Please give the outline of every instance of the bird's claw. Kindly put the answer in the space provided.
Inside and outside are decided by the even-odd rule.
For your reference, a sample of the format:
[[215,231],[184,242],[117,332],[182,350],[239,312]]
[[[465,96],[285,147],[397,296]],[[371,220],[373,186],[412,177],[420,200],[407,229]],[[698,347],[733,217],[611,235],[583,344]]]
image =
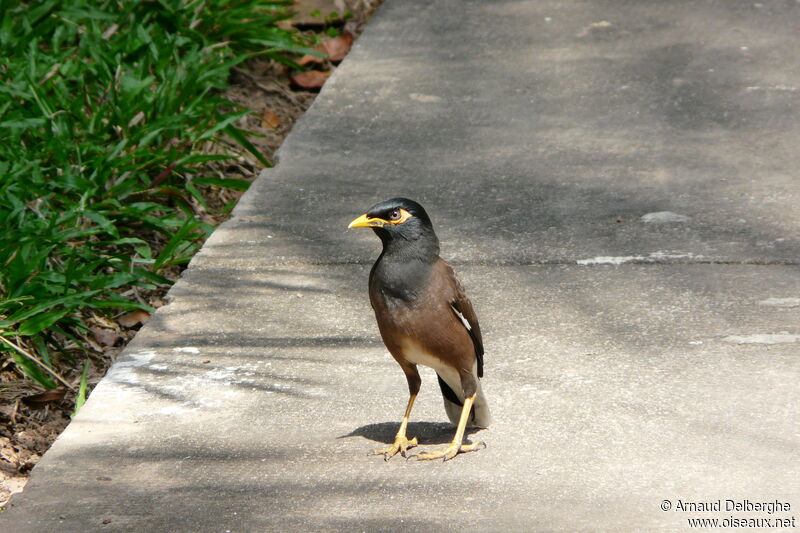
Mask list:
[[481,441],[475,443],[458,445],[454,443],[452,443],[443,450],[431,452],[423,452],[410,456],[422,461],[427,461],[441,459],[445,461],[452,459],[461,453],[466,453],[475,451],[486,448],[486,444]]
[[417,436],[410,440],[403,436],[398,436],[392,445],[388,447],[376,450],[371,455],[384,455],[384,460],[388,461],[392,457],[398,453],[403,457],[409,458],[406,452],[410,449],[418,445],[418,441]]

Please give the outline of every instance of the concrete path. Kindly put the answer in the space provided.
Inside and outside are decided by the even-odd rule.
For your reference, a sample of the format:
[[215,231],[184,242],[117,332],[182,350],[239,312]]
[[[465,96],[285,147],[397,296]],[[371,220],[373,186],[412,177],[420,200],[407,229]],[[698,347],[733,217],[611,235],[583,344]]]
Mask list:
[[[227,223],[214,234],[162,307],[95,391],[82,412],[34,470],[30,484],[0,519],[3,532],[518,531],[688,531],[688,518],[785,520],[790,532],[800,514],[800,137],[800,3],[739,2],[388,0],[280,151],[280,163],[259,178]],[[478,310],[487,346],[485,386],[496,423],[477,435],[489,448],[446,463],[387,462],[366,453],[392,439],[407,397],[404,377],[379,340],[366,295],[366,279],[380,244],[370,232],[343,229],[373,202],[395,195],[412,196],[428,208],[443,243],[443,255],[455,264]],[[427,446],[451,438],[433,373],[426,370],[410,430]]]

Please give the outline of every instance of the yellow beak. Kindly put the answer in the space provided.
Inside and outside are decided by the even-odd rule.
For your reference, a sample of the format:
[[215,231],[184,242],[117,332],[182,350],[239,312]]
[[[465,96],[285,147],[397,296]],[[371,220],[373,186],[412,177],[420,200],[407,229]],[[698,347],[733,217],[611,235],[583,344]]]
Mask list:
[[382,227],[386,222],[385,220],[377,218],[371,218],[364,214],[354,220],[349,224],[348,229],[354,228],[367,227]]

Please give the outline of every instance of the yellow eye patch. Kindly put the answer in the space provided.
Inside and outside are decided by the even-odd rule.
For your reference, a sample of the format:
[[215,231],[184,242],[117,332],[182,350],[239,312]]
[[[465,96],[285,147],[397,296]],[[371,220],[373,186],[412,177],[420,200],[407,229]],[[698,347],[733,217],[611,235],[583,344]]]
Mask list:
[[387,222],[393,225],[397,225],[406,221],[413,216],[410,212],[402,208],[399,209],[400,215],[399,219],[392,220],[388,220]]
[[397,219],[391,220],[370,217],[366,214],[359,217],[354,220],[349,224],[348,228],[369,227],[381,227],[387,224],[396,226],[397,225],[403,223],[413,216],[410,212],[402,208],[399,208],[400,215]]

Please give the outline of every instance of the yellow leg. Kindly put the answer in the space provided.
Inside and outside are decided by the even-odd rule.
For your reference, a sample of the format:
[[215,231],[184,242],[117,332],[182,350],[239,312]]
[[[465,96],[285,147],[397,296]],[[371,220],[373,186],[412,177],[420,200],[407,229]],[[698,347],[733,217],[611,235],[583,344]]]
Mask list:
[[406,410],[404,415],[394,443],[389,447],[376,450],[373,455],[384,455],[384,459],[387,460],[395,455],[399,452],[401,456],[406,457],[406,451],[418,445],[418,440],[415,436],[412,440],[408,440],[406,435],[407,427],[411,411],[416,398],[416,394],[412,394],[409,398]]
[[486,447],[484,443],[480,442],[464,445],[462,443],[466,425],[475,397],[473,396],[465,399],[455,436],[451,444],[443,450],[436,452],[423,452],[414,456],[419,460],[431,460],[442,459],[446,461],[453,458],[460,453],[464,453],[478,450]]

